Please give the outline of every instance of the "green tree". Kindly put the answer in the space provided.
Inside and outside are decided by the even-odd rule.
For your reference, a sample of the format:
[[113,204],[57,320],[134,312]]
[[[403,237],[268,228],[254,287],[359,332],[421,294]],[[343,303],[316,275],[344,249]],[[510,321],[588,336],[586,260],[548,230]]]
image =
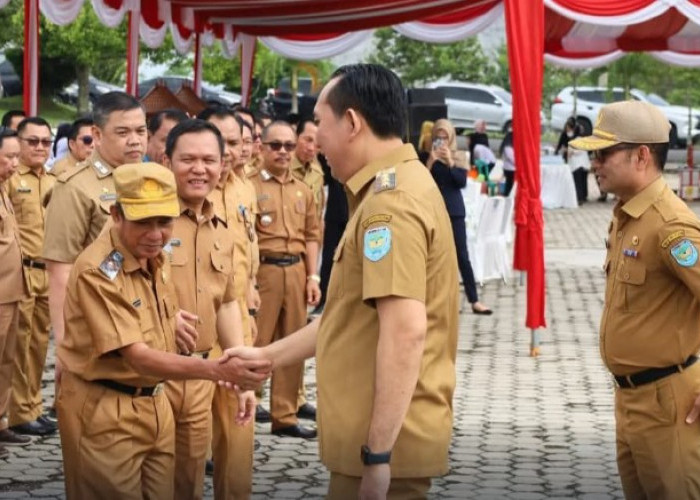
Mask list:
[[462,81],[489,83],[496,79],[498,65],[490,61],[484,53],[479,42],[475,37],[448,44],[439,44],[417,41],[401,35],[391,28],[382,28],[375,31],[376,50],[369,57],[370,62],[381,64],[390,68],[398,73],[406,86],[421,86],[431,81],[444,77]]

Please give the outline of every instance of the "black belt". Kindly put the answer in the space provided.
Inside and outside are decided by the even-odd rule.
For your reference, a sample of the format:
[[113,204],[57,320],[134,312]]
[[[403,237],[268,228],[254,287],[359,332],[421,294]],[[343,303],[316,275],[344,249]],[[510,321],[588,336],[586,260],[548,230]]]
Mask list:
[[613,376],[618,386],[622,388],[632,388],[654,382],[673,374],[681,372],[693,364],[699,359],[696,356],[692,355],[682,364],[659,368],[652,368],[627,376]]
[[144,396],[148,397],[157,395],[161,393],[163,389],[163,384],[161,383],[154,386],[146,387],[137,387],[124,384],[108,379],[100,379],[92,381],[110,389],[135,397]]
[[261,255],[260,258],[260,262],[264,264],[271,264],[283,267],[293,265],[301,261],[301,256],[297,255],[288,255],[276,257]]
[[23,265],[27,267],[44,270],[46,269],[46,265],[44,262],[40,261],[33,260],[28,258],[23,258]]

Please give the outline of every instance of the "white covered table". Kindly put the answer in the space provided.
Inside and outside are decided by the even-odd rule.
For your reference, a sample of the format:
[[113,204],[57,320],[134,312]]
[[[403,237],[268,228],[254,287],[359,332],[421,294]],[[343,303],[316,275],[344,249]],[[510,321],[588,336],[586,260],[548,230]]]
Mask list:
[[560,156],[548,155],[541,157],[541,197],[543,208],[547,209],[562,208],[578,208],[576,192],[573,177],[570,169]]

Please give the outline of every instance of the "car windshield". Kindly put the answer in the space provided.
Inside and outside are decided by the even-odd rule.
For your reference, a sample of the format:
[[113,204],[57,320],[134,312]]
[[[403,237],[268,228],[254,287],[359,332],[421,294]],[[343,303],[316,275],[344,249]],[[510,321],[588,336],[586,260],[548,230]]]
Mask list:
[[509,104],[512,104],[512,94],[504,90],[497,89],[492,92],[495,94],[505,102]]

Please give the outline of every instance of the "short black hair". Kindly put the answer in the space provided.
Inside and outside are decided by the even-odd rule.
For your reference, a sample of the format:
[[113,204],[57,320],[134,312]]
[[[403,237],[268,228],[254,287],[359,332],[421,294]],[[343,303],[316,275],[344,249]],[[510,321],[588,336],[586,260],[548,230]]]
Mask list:
[[396,74],[383,66],[375,64],[354,64],[340,67],[332,74],[331,79],[336,79],[335,83],[328,93],[326,99],[334,114],[340,119],[348,109],[353,109],[363,116],[373,133],[380,138],[384,139],[404,136],[407,123],[407,108],[405,92],[400,80]]
[[157,112],[149,119],[147,127],[150,134],[154,134],[159,130],[166,119],[178,123],[188,119],[188,115],[182,110],[175,108],[167,108]]
[[655,161],[656,165],[660,172],[664,171],[670,145],[669,143],[655,143],[651,144],[644,144],[649,148],[651,155]]
[[171,158],[180,137],[187,134],[209,132],[213,133],[216,137],[219,148],[219,153],[223,158],[224,152],[224,141],[219,129],[209,122],[201,119],[196,118],[185,120],[177,124],[169,133],[166,140],[165,155],[169,158]]
[[1,126],[5,127],[9,127],[13,118],[18,117],[26,117],[26,113],[22,110],[15,109],[9,110],[3,114],[1,121]]
[[248,128],[250,131],[253,136],[255,133],[253,124],[249,123],[248,121],[244,119],[239,116],[236,116],[236,119],[241,127],[241,133],[243,132],[243,128]]
[[202,120],[209,121],[212,117],[218,119],[223,120],[227,118],[233,118],[241,128],[241,124],[236,115],[230,108],[218,105],[220,106],[213,106],[206,108],[200,112],[197,116],[197,118]]
[[67,139],[75,141],[78,137],[81,128],[86,127],[93,127],[94,123],[93,119],[89,117],[85,117],[75,120],[71,125],[71,127],[67,137],[69,138]]
[[283,127],[287,127],[294,132],[294,128],[287,122],[282,120],[277,120],[272,122],[266,126],[262,129],[261,138],[264,142],[266,140],[270,129],[281,126]]
[[32,125],[43,126],[48,128],[50,133],[53,133],[50,125],[45,119],[38,116],[34,116],[32,117],[26,117],[18,124],[17,129],[17,133],[21,134],[28,125]]
[[15,130],[3,125],[4,126],[0,126],[0,148],[2,148],[3,147],[4,139],[14,137],[18,137],[18,133]]
[[113,91],[101,95],[96,100],[93,106],[93,116],[94,124],[101,129],[105,126],[111,113],[118,111],[129,111],[135,109],[141,109],[145,116],[145,111],[141,103],[133,96],[121,91]]
[[296,127],[296,133],[297,137],[301,135],[304,131],[308,123],[314,124],[314,121],[310,119],[304,119],[299,121]]

